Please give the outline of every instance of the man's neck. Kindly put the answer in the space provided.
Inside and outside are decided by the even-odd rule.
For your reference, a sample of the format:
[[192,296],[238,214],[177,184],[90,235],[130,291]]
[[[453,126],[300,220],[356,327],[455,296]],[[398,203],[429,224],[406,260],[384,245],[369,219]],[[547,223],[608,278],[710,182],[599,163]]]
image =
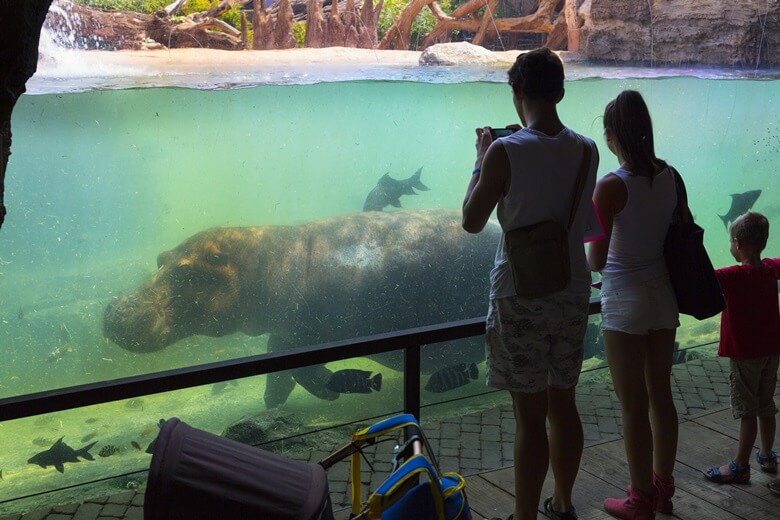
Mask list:
[[540,104],[527,108],[527,127],[541,133],[550,136],[558,135],[564,128],[563,124],[560,120],[555,105]]

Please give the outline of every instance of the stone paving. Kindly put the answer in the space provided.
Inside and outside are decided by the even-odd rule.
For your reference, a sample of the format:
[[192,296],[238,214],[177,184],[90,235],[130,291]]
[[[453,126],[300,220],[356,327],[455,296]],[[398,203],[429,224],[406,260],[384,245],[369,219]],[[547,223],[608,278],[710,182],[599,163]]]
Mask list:
[[[480,413],[469,414],[436,422],[423,422],[423,428],[435,451],[443,471],[457,471],[465,476],[512,465],[512,457],[514,434],[514,419],[510,405],[506,404]],[[673,366],[673,396],[681,419],[729,406],[728,359],[704,358]],[[136,490],[74,504],[58,505],[34,510],[23,515],[1,516],[0,520],[93,520],[121,518],[131,520],[143,519],[143,488]],[[586,446],[619,437],[621,432],[620,407],[610,381],[588,381],[584,377],[578,389],[578,406],[582,417]],[[363,464],[363,492],[376,487],[391,470],[390,455],[393,443],[387,442],[368,447],[363,451],[373,466],[373,471]],[[348,464],[346,460],[335,464],[328,472],[331,496],[335,511],[349,506],[350,497],[348,477]],[[318,462],[331,451],[312,451],[302,458],[310,462]],[[333,451],[340,446],[331,446]]]

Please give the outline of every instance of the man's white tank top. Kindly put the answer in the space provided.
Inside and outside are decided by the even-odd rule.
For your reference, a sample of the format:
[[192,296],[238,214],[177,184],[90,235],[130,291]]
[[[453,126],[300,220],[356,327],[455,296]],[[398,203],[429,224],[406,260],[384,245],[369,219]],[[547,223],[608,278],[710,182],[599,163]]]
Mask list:
[[628,196],[625,207],[615,216],[607,261],[602,273],[602,291],[614,290],[633,286],[668,275],[663,252],[664,241],[677,201],[675,180],[671,170],[667,167],[653,178],[634,175],[622,168],[612,173],[622,180],[626,187]]
[[543,221],[553,219],[566,226],[569,218],[585,142],[592,148],[591,163],[573,223],[568,233],[571,271],[571,284],[566,291],[580,294],[589,293],[591,278],[585,255],[583,240],[588,215],[592,210],[591,200],[595,184],[598,156],[595,142],[566,128],[553,137],[531,129],[525,128],[501,139],[510,162],[511,176],[509,193],[500,199],[497,208],[497,217],[503,231],[497,248],[494,267],[491,272],[491,298],[502,298],[516,295],[505,250],[504,232]]

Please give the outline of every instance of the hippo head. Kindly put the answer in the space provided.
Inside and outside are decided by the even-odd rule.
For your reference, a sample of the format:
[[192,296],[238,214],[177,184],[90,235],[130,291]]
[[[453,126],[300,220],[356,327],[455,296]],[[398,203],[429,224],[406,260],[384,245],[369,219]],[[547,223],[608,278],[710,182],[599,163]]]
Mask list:
[[231,248],[235,242],[234,230],[214,228],[197,234],[175,248],[158,255],[158,271],[133,294],[116,299],[109,303],[104,314],[103,331],[105,337],[125,349],[136,352],[150,352],[159,350],[183,338],[196,334],[219,336],[238,331],[241,318],[237,303],[239,299],[239,279]]

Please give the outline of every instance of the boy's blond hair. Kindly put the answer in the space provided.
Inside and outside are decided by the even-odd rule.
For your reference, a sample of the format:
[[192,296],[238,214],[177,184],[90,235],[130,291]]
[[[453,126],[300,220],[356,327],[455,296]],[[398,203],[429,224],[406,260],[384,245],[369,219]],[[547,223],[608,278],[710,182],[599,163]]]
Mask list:
[[761,253],[766,246],[769,232],[769,221],[763,214],[748,211],[734,220],[729,227],[730,236],[754,251],[756,253]]

